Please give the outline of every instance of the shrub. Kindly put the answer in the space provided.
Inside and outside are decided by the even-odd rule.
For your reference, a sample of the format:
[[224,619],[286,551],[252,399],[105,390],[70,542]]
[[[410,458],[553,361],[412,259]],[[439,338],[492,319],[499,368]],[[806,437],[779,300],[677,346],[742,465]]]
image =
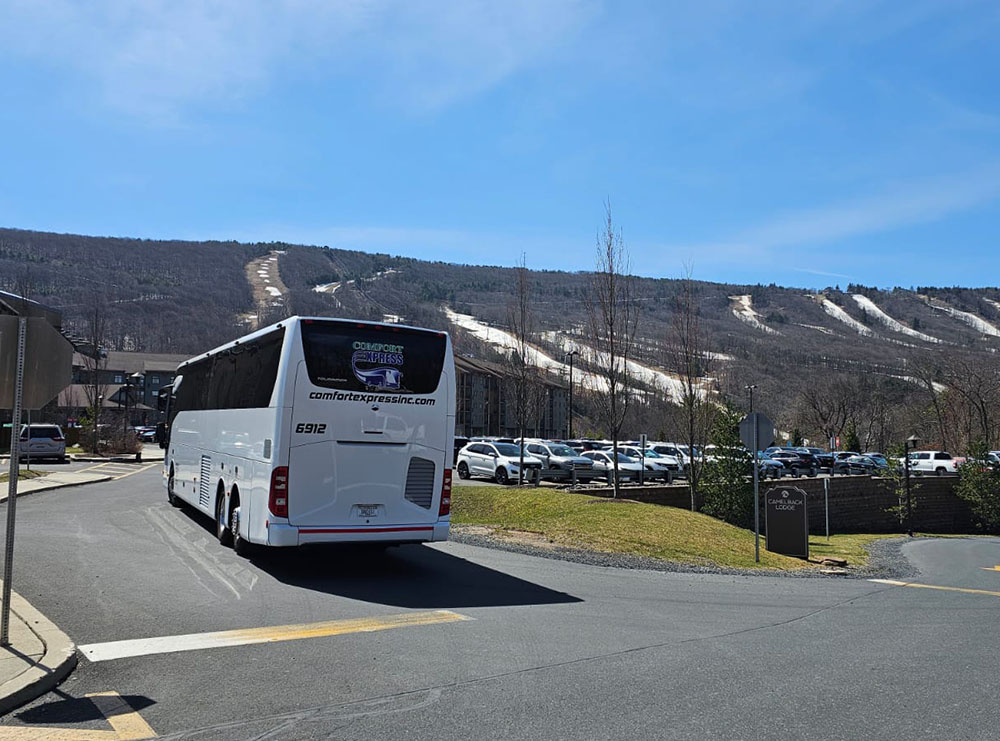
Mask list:
[[743,414],[730,407],[720,411],[710,434],[710,442],[716,446],[711,460],[704,464],[699,484],[703,500],[703,512],[737,526],[749,527],[753,521],[752,457],[742,445],[739,435],[739,424]]
[[987,461],[988,449],[986,443],[979,441],[972,446],[967,462],[960,470],[960,479],[955,493],[969,504],[978,526],[986,532],[1000,533],[1000,473],[990,467]]

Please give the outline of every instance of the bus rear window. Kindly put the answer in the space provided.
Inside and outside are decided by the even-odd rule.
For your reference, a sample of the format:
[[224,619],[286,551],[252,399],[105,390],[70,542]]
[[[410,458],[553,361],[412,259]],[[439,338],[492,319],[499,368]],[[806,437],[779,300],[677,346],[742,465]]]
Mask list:
[[446,336],[432,331],[398,328],[385,328],[341,322],[306,321],[301,324],[304,356],[310,380],[315,385],[331,389],[388,393],[425,394],[434,392],[438,386],[445,358]]

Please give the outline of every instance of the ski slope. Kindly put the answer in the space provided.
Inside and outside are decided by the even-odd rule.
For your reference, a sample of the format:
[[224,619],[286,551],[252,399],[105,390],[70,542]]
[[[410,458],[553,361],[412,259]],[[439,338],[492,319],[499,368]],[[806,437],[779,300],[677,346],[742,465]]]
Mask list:
[[763,323],[760,314],[752,307],[752,295],[739,295],[737,296],[729,296],[732,306],[732,312],[739,320],[751,326],[768,334],[777,335],[781,333]]
[[[448,307],[443,308],[450,322],[468,331],[478,339],[496,347],[506,354],[513,352],[518,346],[516,338],[506,331],[489,326],[472,316],[455,312]],[[646,385],[664,392],[670,401],[678,403],[683,399],[684,385],[680,378],[630,359],[627,364],[628,371],[632,378]],[[532,345],[528,351],[528,362],[536,367],[568,378],[569,366],[551,357]],[[566,339],[566,352],[577,351],[584,362],[604,367],[610,366],[610,356],[574,339]],[[604,391],[608,388],[607,379],[597,374],[574,367],[574,380],[580,378],[584,388]],[[710,379],[700,379],[697,392],[703,399],[707,394],[707,389]]]
[[942,312],[965,323],[985,336],[994,337],[1000,337],[1000,330],[994,325],[975,314],[957,309],[937,302],[929,296],[920,294],[920,297],[927,305],[934,309]]
[[839,306],[824,296],[818,294],[813,296],[827,314],[850,327],[860,335],[873,337],[876,334],[869,328],[862,323],[852,317]]
[[861,294],[853,294],[852,298],[864,311],[873,316],[880,322],[890,330],[930,343],[941,344],[942,340],[910,328],[895,319],[885,312],[867,297]]

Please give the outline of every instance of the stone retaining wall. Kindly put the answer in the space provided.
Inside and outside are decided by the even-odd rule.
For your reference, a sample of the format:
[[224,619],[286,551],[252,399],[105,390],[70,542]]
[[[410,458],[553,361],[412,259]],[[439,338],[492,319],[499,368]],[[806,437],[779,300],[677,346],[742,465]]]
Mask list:
[[[887,511],[898,503],[890,480],[861,476],[846,476],[830,478],[829,511],[831,533],[869,532],[874,533],[895,533],[904,530],[896,514]],[[970,508],[955,492],[958,477],[912,477],[913,525],[915,531],[939,533],[976,533]],[[686,483],[669,486],[621,487],[622,497],[641,502],[690,509],[690,496]],[[806,490],[811,534],[825,534],[824,480],[819,478],[782,479],[781,484],[794,486]],[[611,497],[612,488],[580,490],[583,494]],[[761,482],[761,502],[765,492],[776,485],[773,481]],[[762,507],[761,522],[763,530],[764,520]]]

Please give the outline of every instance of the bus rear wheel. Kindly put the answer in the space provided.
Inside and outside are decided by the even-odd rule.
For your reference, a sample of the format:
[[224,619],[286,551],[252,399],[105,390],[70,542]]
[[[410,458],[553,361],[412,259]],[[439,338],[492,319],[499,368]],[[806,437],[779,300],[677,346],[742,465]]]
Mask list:
[[240,515],[240,510],[238,494],[234,492],[231,498],[232,504],[229,519],[230,541],[235,553],[240,556],[248,556],[251,549],[251,544],[246,540],[242,538],[239,531]]
[[175,507],[179,507],[181,503],[179,499],[174,492],[175,480],[174,468],[171,466],[168,477],[167,486],[167,497],[170,504]]
[[215,511],[216,531],[217,537],[220,543],[225,546],[231,545],[231,533],[230,528],[227,524],[225,514],[226,514],[225,505],[226,500],[225,491],[221,483],[220,483],[217,494]]

